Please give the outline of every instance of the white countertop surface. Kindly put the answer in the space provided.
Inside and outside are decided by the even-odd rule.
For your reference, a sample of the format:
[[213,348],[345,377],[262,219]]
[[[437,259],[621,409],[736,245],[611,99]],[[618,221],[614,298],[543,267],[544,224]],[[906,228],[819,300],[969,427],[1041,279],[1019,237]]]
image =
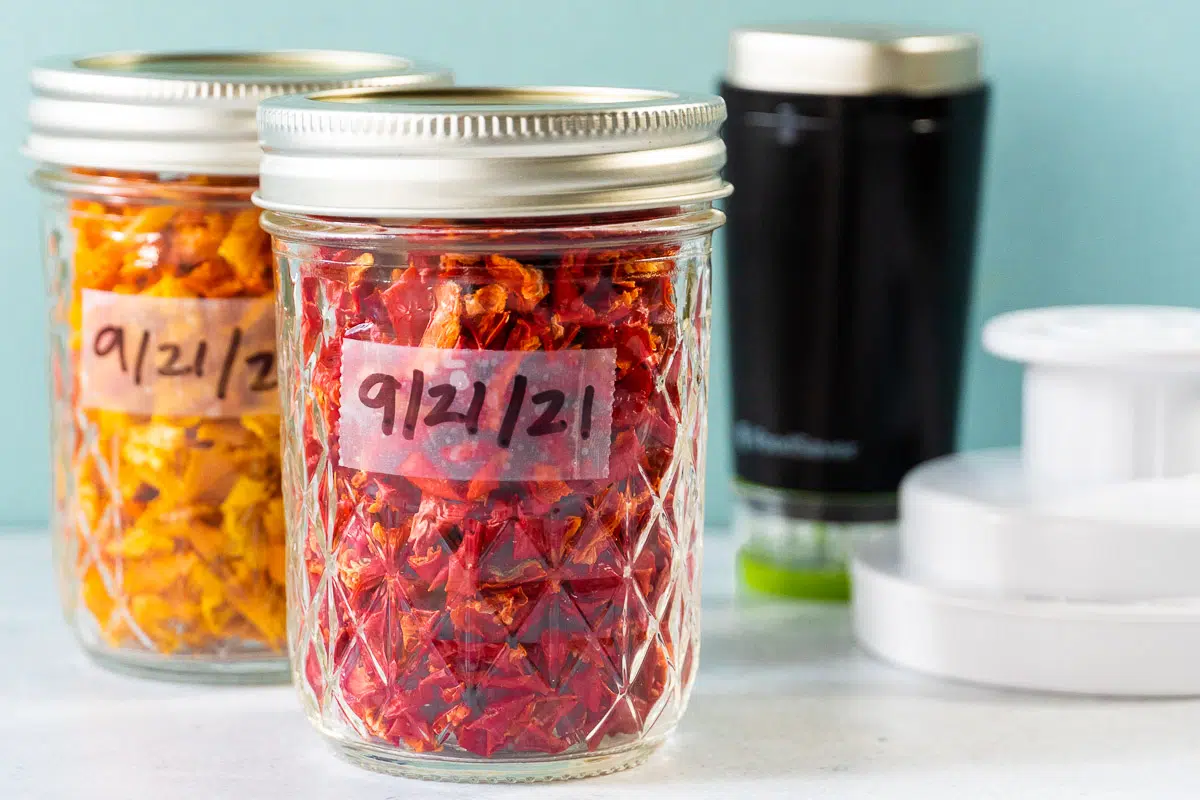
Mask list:
[[406,798],[654,798],[658,800],[714,798],[870,798],[940,800],[1071,798],[1200,798],[1200,701],[1119,701],[1024,695],[939,683],[879,664],[854,649],[846,609],[733,602],[730,541],[721,536],[708,536],[702,665],[689,710],[673,739],[644,766],[624,773],[576,782],[528,786],[471,786],[419,782],[368,773],[336,759],[309,727],[289,687],[203,687],[174,685],[114,675],[92,665],[76,647],[60,617],[45,534],[0,534],[0,800],[222,800],[338,798],[342,800],[400,800]]

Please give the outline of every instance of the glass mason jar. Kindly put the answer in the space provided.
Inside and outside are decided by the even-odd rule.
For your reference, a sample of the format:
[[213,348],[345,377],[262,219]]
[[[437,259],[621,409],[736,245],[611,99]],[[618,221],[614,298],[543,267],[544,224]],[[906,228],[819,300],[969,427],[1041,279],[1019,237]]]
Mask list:
[[[685,708],[697,661],[712,232],[724,219],[710,204],[729,190],[717,175],[724,153],[716,134],[724,109],[718,98],[596,90],[458,89],[424,92],[340,93],[265,105],[259,121],[266,152],[260,201],[278,260],[279,353],[284,415],[284,498],[288,518],[289,630],[294,678],[310,718],[341,754],[366,767],[418,777],[484,781],[533,781],[600,774],[638,764],[667,736]],[[349,131],[340,139],[311,133]]]
[[445,77],[386,55],[312,52],[269,54],[112,54],[46,64],[36,69],[28,153],[40,164],[33,181],[44,190],[43,239],[50,313],[53,477],[52,525],[61,595],[68,618],[85,649],[101,664],[150,675],[221,681],[279,679],[287,676],[284,571],[284,520],[280,482],[280,424],[275,372],[274,275],[269,243],[250,197],[257,186],[256,103],[267,94],[324,87],[421,82]]

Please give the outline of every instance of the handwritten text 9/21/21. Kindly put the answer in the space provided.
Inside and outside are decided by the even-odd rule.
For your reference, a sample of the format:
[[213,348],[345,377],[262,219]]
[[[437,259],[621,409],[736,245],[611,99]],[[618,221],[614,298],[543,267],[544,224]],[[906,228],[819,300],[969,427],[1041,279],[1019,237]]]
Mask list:
[[[426,376],[422,370],[414,369],[411,374],[401,431],[405,439],[414,439],[418,423],[430,428],[447,424],[463,424],[468,435],[475,436],[479,431],[480,416],[487,398],[488,389],[483,381],[473,381],[471,388],[471,397],[464,411],[453,411],[458,390],[452,383],[439,383],[424,389]],[[360,402],[367,407],[381,410],[380,431],[385,436],[393,435],[402,387],[398,379],[386,373],[372,373],[361,383],[358,392]],[[522,430],[529,437],[539,437],[565,433],[568,429],[568,420],[561,417],[567,398],[565,391],[551,388],[532,394],[528,399],[539,412],[536,420]],[[511,445],[529,389],[529,378],[519,373],[514,377],[496,439],[496,445],[507,450]],[[580,405],[579,436],[582,440],[590,439],[596,391],[594,386],[586,385]],[[421,418],[423,391],[435,402],[431,409]]]
[[498,480],[527,480],[553,475],[562,480],[606,477],[611,435],[616,351],[609,349],[545,352],[450,350],[394,345],[348,339],[343,342],[339,452],[342,465],[391,474],[469,480],[486,473]]
[[[204,378],[209,367],[209,342],[204,337],[194,342],[170,342],[154,343],[151,331],[143,330],[137,340],[136,348],[132,353],[125,326],[107,325],[98,330],[92,342],[93,353],[98,357],[116,357],[122,373],[129,374],[135,386],[143,385],[148,369],[157,377],[170,378]],[[263,350],[246,356],[241,363],[251,371],[247,387],[250,392],[268,392],[277,389],[274,350]],[[240,327],[234,327],[229,335],[227,343],[220,354],[215,390],[215,399],[224,400],[228,393],[230,380],[241,356],[240,351],[245,333]]]
[[273,298],[174,298],[127,295],[88,289],[83,291],[80,361],[82,406],[130,413],[221,418],[260,413],[278,413]]

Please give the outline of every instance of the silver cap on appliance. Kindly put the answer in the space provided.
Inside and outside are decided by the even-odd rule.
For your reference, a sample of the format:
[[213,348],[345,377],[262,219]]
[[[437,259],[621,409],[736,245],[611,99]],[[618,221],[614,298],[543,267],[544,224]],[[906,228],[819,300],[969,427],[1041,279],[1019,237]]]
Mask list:
[[891,94],[919,96],[949,94],[968,90],[981,84],[980,41],[974,34],[890,26],[822,23],[770,26],[736,29],[731,35],[726,82],[739,88],[780,93],[853,96],[858,95]]

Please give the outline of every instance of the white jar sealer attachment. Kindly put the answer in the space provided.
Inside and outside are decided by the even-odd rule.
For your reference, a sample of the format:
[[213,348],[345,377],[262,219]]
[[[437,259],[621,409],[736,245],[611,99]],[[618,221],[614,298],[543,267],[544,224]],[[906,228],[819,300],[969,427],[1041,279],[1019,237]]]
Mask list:
[[900,488],[900,521],[895,542],[861,552],[854,564],[856,629],[863,645],[886,659],[925,672],[974,682],[1052,691],[1139,696],[1200,694],[1200,309],[1113,306],[1049,308],[1005,314],[989,322],[983,333],[984,347],[994,354],[1024,363],[1022,449],[981,451],[938,458],[911,471]]

